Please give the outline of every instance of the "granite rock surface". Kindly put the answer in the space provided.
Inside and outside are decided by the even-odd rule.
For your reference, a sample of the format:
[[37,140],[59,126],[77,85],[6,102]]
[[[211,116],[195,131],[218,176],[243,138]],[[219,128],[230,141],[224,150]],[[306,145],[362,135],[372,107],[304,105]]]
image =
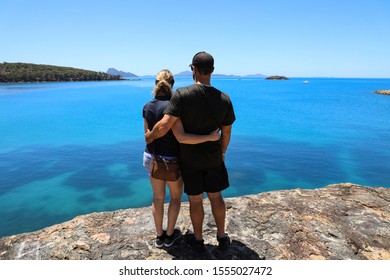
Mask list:
[[233,243],[224,251],[217,247],[216,229],[209,202],[205,200],[204,238],[207,250],[201,255],[186,244],[186,231],[192,229],[189,214],[189,203],[183,203],[177,226],[183,231],[183,236],[170,249],[158,249],[153,246],[155,234],[153,221],[150,207],[95,213],[79,216],[67,222],[45,228],[39,231],[0,238],[0,259],[7,260],[26,259],[30,260],[41,259],[51,260],[64,259],[148,260],[177,259],[237,259],[245,260],[268,259],[300,260],[317,259],[364,259],[377,260],[390,259],[390,188],[368,187],[346,183],[327,186],[323,188],[308,190],[301,189],[277,191],[226,199],[227,215],[227,231]]
[[377,90],[376,92],[377,94],[390,95],[390,90]]

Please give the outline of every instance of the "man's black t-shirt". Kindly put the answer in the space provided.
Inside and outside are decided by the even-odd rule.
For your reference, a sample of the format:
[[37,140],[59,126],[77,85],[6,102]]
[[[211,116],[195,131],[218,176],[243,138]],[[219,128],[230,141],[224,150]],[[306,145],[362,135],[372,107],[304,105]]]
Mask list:
[[[211,86],[196,84],[191,86],[177,89],[173,95],[169,104],[164,113],[170,115],[181,118],[185,132],[190,133],[203,135],[208,134],[221,127],[231,125],[235,120],[235,116],[231,100],[228,95]],[[199,168],[220,166],[222,162],[222,153],[220,141],[216,141],[192,145],[188,144],[180,144],[180,158],[181,164],[191,167],[191,166]]]
[[[156,153],[154,154],[158,155],[177,157],[179,152],[179,144],[174,136],[172,131],[170,130],[167,134],[151,143],[152,144],[148,144],[145,151],[151,154]],[[145,118],[147,122],[149,130],[152,130],[155,124],[160,120],[161,120],[164,114],[164,111],[169,103],[170,97],[164,96],[156,96],[155,98],[146,104],[143,108],[143,118]]]

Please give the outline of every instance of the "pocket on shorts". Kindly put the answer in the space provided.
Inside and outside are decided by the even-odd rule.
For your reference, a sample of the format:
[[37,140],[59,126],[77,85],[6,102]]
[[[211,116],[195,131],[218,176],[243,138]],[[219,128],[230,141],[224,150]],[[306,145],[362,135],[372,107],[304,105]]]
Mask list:
[[147,171],[150,176],[152,171],[153,165],[153,160],[152,162],[153,157],[154,156],[146,152],[144,152],[143,157],[143,165]]

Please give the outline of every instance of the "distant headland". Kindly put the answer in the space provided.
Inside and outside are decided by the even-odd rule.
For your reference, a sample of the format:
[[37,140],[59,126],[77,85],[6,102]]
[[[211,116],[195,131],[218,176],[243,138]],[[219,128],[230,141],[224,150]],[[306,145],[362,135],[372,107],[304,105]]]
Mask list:
[[[222,74],[214,73],[213,72],[212,77],[219,78],[239,79],[254,78],[264,78],[268,76],[261,74],[255,74],[240,76],[242,75],[226,74]],[[176,77],[181,77],[185,78],[192,77],[192,71],[182,71],[184,72],[180,72],[174,75]]]
[[34,82],[54,82],[77,81],[94,81],[117,80],[123,80],[119,75],[111,75],[106,73],[80,69],[76,68],[58,66],[26,63],[9,63],[5,62],[0,64],[0,83]]
[[115,69],[116,68],[110,68],[107,70],[107,74],[112,75],[120,76],[123,77],[138,78],[138,76],[130,72],[127,72]]
[[[0,83],[36,82],[55,82],[78,81],[95,81],[118,80],[139,80],[145,78],[154,78],[154,75],[149,75],[139,76],[133,73],[115,69],[116,68],[108,68],[107,73],[76,68],[51,65],[24,63],[19,62],[15,63],[5,62],[0,64]],[[257,78],[272,80],[288,80],[288,78],[281,76],[269,76],[262,74],[241,75],[229,74],[220,74],[216,73],[212,76],[216,78],[238,79]],[[188,78],[192,77],[192,71],[184,71],[173,75],[178,78]]]

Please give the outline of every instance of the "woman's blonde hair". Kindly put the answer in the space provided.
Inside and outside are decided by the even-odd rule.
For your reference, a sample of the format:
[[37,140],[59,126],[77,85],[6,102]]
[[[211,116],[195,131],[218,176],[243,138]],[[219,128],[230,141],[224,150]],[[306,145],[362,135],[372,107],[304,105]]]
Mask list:
[[152,92],[156,95],[161,95],[170,96],[172,93],[172,89],[174,82],[174,78],[172,73],[167,69],[163,69],[156,75],[155,86]]

